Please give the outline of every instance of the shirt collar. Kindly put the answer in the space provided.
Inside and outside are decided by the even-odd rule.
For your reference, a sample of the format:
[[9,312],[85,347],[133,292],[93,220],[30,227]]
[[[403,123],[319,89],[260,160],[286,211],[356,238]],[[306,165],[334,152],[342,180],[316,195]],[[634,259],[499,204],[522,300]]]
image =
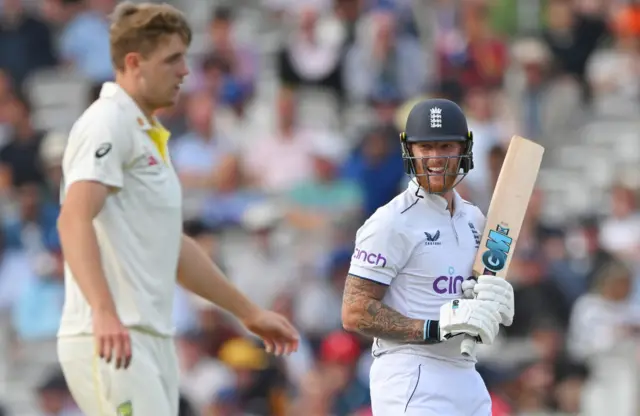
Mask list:
[[[411,193],[422,197],[427,203],[431,207],[440,212],[444,211],[448,211],[448,203],[446,199],[440,195],[427,193],[423,188],[418,185],[416,177],[409,180],[408,189]],[[461,214],[463,211],[464,201],[457,191],[452,189],[454,209],[454,215]]]
[[100,98],[105,98],[112,99],[126,110],[127,114],[131,114],[135,118],[135,122],[142,130],[147,132],[156,126],[163,128],[161,124],[156,117],[152,117],[151,123],[134,100],[121,86],[114,82],[104,82],[100,92]]

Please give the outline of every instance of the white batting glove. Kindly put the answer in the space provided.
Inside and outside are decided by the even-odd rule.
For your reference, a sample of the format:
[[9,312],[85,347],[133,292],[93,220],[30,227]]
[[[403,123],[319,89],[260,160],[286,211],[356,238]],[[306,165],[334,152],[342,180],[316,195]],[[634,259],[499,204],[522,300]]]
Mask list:
[[482,343],[488,345],[492,344],[499,330],[499,326],[501,318],[497,303],[472,299],[457,299],[448,302],[441,306],[439,323],[441,340],[446,340],[454,336],[466,334],[479,338]]
[[473,277],[468,278],[462,282],[461,287],[463,293],[463,297],[466,299],[474,299],[475,297],[474,288],[477,283],[477,278]]
[[512,285],[504,279],[499,277],[488,275],[483,275],[478,277],[478,282],[474,285],[473,290],[476,299],[484,301],[489,301],[496,302],[499,306],[499,312],[501,316],[501,325],[509,326],[513,323],[514,311],[514,293]]

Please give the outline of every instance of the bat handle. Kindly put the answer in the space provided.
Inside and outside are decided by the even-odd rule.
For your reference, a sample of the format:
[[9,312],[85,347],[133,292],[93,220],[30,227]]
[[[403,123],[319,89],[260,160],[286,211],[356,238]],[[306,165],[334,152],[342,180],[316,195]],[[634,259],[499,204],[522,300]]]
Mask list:
[[464,338],[461,344],[461,354],[466,357],[470,357],[474,355],[473,354],[476,344],[476,339],[473,337],[469,335],[464,335]]

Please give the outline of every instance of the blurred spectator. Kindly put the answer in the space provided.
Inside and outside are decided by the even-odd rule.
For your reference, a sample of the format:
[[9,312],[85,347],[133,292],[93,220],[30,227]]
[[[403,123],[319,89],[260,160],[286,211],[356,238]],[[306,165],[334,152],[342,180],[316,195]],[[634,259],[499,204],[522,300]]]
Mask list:
[[11,116],[10,105],[14,89],[12,85],[12,80],[6,71],[0,69],[0,148],[4,146],[10,139],[10,135],[12,134],[12,130],[10,118]]
[[392,131],[396,130],[395,121],[396,115],[405,98],[400,93],[394,86],[384,84],[380,84],[374,89],[368,97],[368,103],[371,110],[372,120],[369,122],[390,129],[389,134],[397,137],[400,131]]
[[397,25],[397,18],[391,11],[374,11],[365,29],[348,52],[346,58],[344,72],[345,85],[352,100],[363,101],[373,96],[376,91],[382,88],[390,89],[403,99],[407,99],[426,88],[429,64],[428,59],[415,38],[401,34]]
[[589,60],[586,74],[588,82],[598,94],[610,97],[619,100],[623,99],[635,102],[640,96],[640,85],[638,78],[640,71],[640,27],[637,23],[640,12],[640,4],[629,4],[614,14],[611,26],[613,38],[613,47],[596,51]]
[[219,360],[208,356],[204,347],[205,338],[197,331],[190,331],[180,335],[177,343],[180,361],[181,389],[186,399],[200,412],[204,412],[211,399],[224,390],[236,384],[234,372]]
[[278,231],[284,217],[279,207],[267,202],[254,204],[246,209],[242,217],[240,224],[248,234],[248,239],[243,246],[242,252],[238,253],[235,260],[229,270],[229,276],[237,286],[255,302],[264,308],[270,308],[278,295],[295,284],[300,277],[300,260],[290,253],[294,248],[288,238]]
[[580,414],[582,408],[581,404],[583,393],[584,385],[589,375],[588,369],[584,365],[571,360],[565,357],[557,362],[554,369],[554,381],[555,385],[552,400],[554,404],[554,410],[566,414]]
[[221,83],[217,91],[218,97],[224,105],[234,108],[237,113],[243,114],[246,103],[253,96],[257,75],[258,64],[256,51],[250,45],[240,44],[234,37],[234,20],[232,11],[228,8],[220,7],[215,10],[209,28],[209,32],[211,44],[211,50],[220,61],[219,69],[223,69]]
[[550,232],[541,239],[541,244],[544,254],[545,260],[549,265],[550,278],[554,280],[555,283],[569,304],[573,304],[580,295],[586,292],[589,288],[587,276],[582,268],[575,264],[569,256],[565,242],[566,238],[564,232],[560,230],[555,230]]
[[233,388],[222,392],[216,397],[212,398],[210,414],[222,416],[235,413],[222,413],[221,408],[236,408],[240,414],[247,414],[259,416],[276,415],[282,414],[285,406],[284,385],[282,375],[278,369],[271,364],[264,350],[257,346],[252,341],[245,339],[238,338],[227,341],[221,348],[219,354],[220,360],[234,370],[236,383]]
[[361,190],[358,183],[347,178],[339,178],[338,173],[338,168],[341,164],[343,153],[342,148],[324,140],[316,140],[311,144],[310,151],[313,177],[293,187],[285,197],[288,211],[288,219],[295,226],[300,229],[319,232],[339,220],[346,222],[358,220],[361,216],[360,208],[362,203]]
[[20,282],[21,291],[15,300],[12,316],[14,329],[20,340],[25,341],[49,340],[55,338],[60,322],[59,318],[62,312],[64,297],[63,263],[61,252],[43,252],[32,262],[33,274],[31,279],[23,276],[24,281]]
[[501,127],[495,115],[495,109],[492,103],[492,96],[490,90],[480,87],[469,89],[465,96],[464,106],[469,128],[473,133],[473,153],[474,167],[464,179],[465,185],[469,186],[472,197],[472,202],[480,207],[484,213],[489,207],[491,183],[490,154],[492,148],[502,144],[504,140]]
[[364,135],[361,141],[348,158],[342,169],[342,175],[346,178],[356,181],[361,188],[363,200],[362,217],[367,218],[380,207],[392,200],[398,193],[404,179],[406,179],[399,145],[395,138],[397,134],[394,129],[379,127],[372,127]]
[[[56,221],[59,210],[57,205],[44,200],[37,184],[25,184],[16,189],[16,195],[18,199],[17,212],[13,215],[6,215],[3,221],[3,230],[8,255],[4,260],[11,262],[4,265],[14,272],[22,270],[19,279],[13,281],[12,319],[14,328],[18,336],[24,340],[49,338],[54,336],[58,329],[64,294],[62,260],[56,226]],[[20,250],[24,256],[19,255]]]
[[42,416],[82,416],[83,414],[74,403],[69,391],[64,377],[61,371],[55,371],[46,378],[37,388],[38,396],[38,403]]
[[238,160],[238,149],[228,140],[220,136],[214,122],[214,113],[216,104],[211,96],[205,92],[195,92],[188,97],[185,111],[189,130],[185,135],[172,140],[171,145],[172,162],[179,176],[184,188],[184,193],[186,216],[190,218],[197,215],[203,215],[205,205],[212,199],[211,203],[220,205],[224,196],[233,193],[240,184],[240,180]]
[[0,190],[7,192],[12,187],[18,187],[28,183],[36,183],[43,186],[45,182],[43,169],[39,154],[44,133],[36,129],[32,122],[32,109],[27,98],[21,95],[13,95],[4,102],[2,110],[11,129],[10,141],[0,151]]
[[[212,308],[212,304],[207,301],[192,294],[181,287],[177,285],[174,300],[174,307],[173,312],[175,325],[178,332],[188,332],[196,330],[203,329],[201,320],[200,313],[205,313]],[[185,221],[183,227],[184,233],[195,240],[204,251],[207,254],[212,258],[221,269],[225,270],[225,265],[221,258],[219,243],[219,230],[208,227],[202,221],[196,220]]]
[[43,198],[43,194],[36,183],[27,183],[15,189],[16,199],[16,212],[11,215],[4,215],[3,224],[7,247],[24,250],[33,258],[45,250],[56,250],[60,248],[56,222],[59,212],[59,206]]
[[485,382],[489,388],[492,399],[492,416],[506,416],[514,414],[548,414],[547,393],[553,381],[552,369],[540,362],[534,361],[525,361],[509,367],[501,368],[485,373]]
[[51,3],[49,7],[54,10],[53,14],[60,19],[63,26],[60,38],[60,50],[61,58],[65,65],[77,71],[81,76],[85,77],[93,83],[97,84],[114,79],[110,52],[108,11],[112,10],[115,5],[115,0],[44,0]]
[[490,179],[489,180],[489,189],[491,193],[494,190],[506,155],[506,150],[503,145],[497,144],[492,147],[489,151],[488,158],[488,167]]
[[278,73],[281,83],[290,88],[305,87],[323,87],[342,97],[344,93],[344,89],[341,74],[343,62],[343,49],[348,37],[345,29],[335,15],[323,12],[311,2],[300,4],[291,17],[293,24],[292,33],[288,35],[284,45],[278,53]]
[[298,124],[296,94],[293,90],[282,88],[279,92],[276,105],[276,130],[274,134],[264,137],[256,138],[244,159],[244,168],[255,186],[269,194],[281,194],[289,191],[298,184],[313,177],[313,164],[311,152],[312,142],[321,132],[311,131]]
[[25,252],[22,248],[14,247],[7,247],[4,230],[0,230],[0,314],[3,312],[11,311],[16,303],[16,299],[22,294],[25,283],[30,281],[35,278],[30,257]]
[[567,237],[567,249],[576,270],[580,270],[586,277],[586,285],[589,290],[593,288],[595,283],[595,276],[602,267],[614,259],[610,253],[602,248],[600,244],[600,223],[597,218],[583,218],[575,229],[573,229]]
[[543,34],[543,38],[548,46],[554,58],[554,65],[557,75],[574,77],[582,87],[583,99],[587,101],[591,101],[591,88],[585,78],[586,67],[588,60],[598,45],[599,41],[606,31],[606,23],[604,19],[606,15],[605,2],[595,1],[582,1],[574,2],[566,0],[551,0],[547,7],[547,20],[548,26]]
[[329,278],[330,276],[311,275],[309,276],[303,276],[298,283],[292,303],[296,326],[303,331],[315,349],[325,336],[336,328],[340,327],[341,321],[340,313],[341,307],[342,292],[341,288],[337,288]]
[[566,326],[570,312],[570,305],[553,280],[547,277],[546,265],[538,254],[525,255],[521,254],[513,257],[510,267],[509,277],[514,283],[516,301],[515,306],[515,317],[512,326],[504,328],[505,334],[510,337],[528,337],[539,323],[548,320],[561,327]]
[[52,31],[47,24],[38,17],[25,10],[23,0],[4,0],[0,17],[0,68],[8,73],[17,88],[21,88],[25,80],[36,71],[52,67],[57,64]]
[[60,188],[62,180],[62,161],[68,135],[53,131],[48,133],[44,136],[40,147],[39,158],[41,164],[48,190],[47,194],[47,198],[57,202],[60,195]]
[[532,193],[521,229],[519,236],[517,253],[521,253],[527,256],[535,256],[542,255],[541,248],[541,240],[545,238],[548,234],[557,232],[556,228],[549,225],[544,221],[543,212],[542,210],[545,202],[545,194],[540,188],[536,187]]
[[339,330],[330,334],[325,338],[320,346],[320,366],[333,397],[333,404],[332,413],[338,416],[348,416],[370,404],[369,389],[355,375],[360,354],[360,346],[354,335]]
[[617,185],[613,187],[611,194],[611,204],[612,216],[606,219],[601,223],[600,238],[600,243],[603,248],[609,252],[629,261],[640,262],[640,215],[635,198],[636,198],[633,190],[621,185]]
[[572,312],[569,331],[568,346],[572,356],[579,360],[585,360],[592,375],[585,385],[585,393],[582,398],[582,413],[586,415],[619,414],[636,414],[638,410],[636,398],[638,379],[637,343],[640,326],[640,311],[637,304],[629,302],[632,276],[630,270],[618,261],[607,264],[599,270],[596,276],[596,285],[593,291],[582,296],[578,299]]
[[336,16],[342,23],[346,31],[346,36],[345,45],[347,46],[352,45],[355,40],[359,19],[367,1],[363,0],[335,0],[333,2],[334,12]]
[[522,132],[524,136],[534,140],[541,138],[547,132],[549,105],[550,74],[551,56],[547,47],[539,38],[528,38],[515,42],[513,51],[515,63],[522,74],[522,81],[517,87],[512,89],[512,94],[507,104],[512,107],[506,111],[514,118],[516,129]]
[[489,5],[482,1],[465,1],[459,5],[457,10],[461,24],[459,30],[450,30],[438,39],[437,47],[438,65],[438,75],[440,82],[459,82],[464,90],[476,87],[495,88],[503,85],[505,72],[508,66],[508,55],[505,43],[492,33],[489,18]]
[[311,416],[322,416],[333,415],[332,407],[333,403],[332,396],[332,389],[323,373],[320,369],[315,368],[305,374],[300,383],[297,396],[294,399],[286,414],[288,416],[295,416],[303,414]]

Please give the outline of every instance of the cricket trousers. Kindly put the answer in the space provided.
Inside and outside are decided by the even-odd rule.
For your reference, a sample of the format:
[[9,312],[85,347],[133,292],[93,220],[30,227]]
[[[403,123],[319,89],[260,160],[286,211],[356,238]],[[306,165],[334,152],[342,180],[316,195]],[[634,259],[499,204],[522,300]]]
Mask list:
[[374,359],[370,372],[370,388],[373,416],[380,416],[491,416],[491,399],[482,378],[473,366],[464,366],[427,357],[405,354],[386,354]]
[[179,369],[174,340],[136,331],[130,330],[132,346],[132,360],[129,368],[116,370],[114,360],[107,363],[97,355],[93,336],[59,337],[58,342],[58,357],[70,391],[79,408],[87,416],[177,416],[179,403]]

